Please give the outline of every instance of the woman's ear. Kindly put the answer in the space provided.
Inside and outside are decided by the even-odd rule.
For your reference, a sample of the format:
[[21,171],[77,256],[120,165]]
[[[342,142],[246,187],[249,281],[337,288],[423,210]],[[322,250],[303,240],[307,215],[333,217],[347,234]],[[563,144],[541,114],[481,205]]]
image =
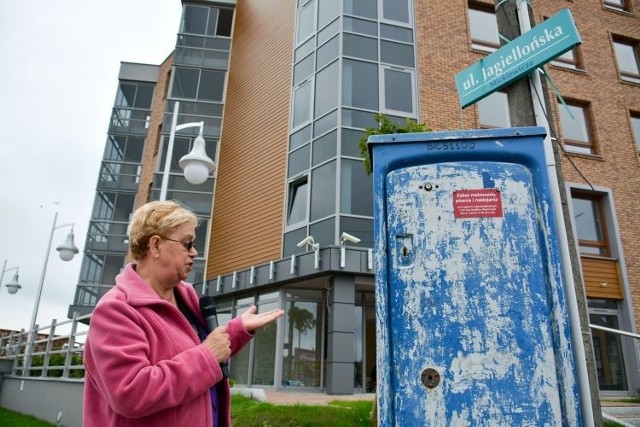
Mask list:
[[149,253],[151,256],[156,258],[159,257],[159,247],[162,240],[160,236],[154,235],[149,239],[148,248]]

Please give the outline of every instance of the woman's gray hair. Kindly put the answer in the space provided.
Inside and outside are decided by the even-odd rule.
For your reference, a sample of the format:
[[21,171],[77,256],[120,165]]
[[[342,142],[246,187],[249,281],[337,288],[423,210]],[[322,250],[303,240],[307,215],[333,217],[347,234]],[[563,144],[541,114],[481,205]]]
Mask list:
[[156,235],[165,238],[176,228],[187,223],[191,224],[195,227],[198,225],[199,221],[196,215],[190,210],[177,201],[155,201],[147,203],[139,208],[134,212],[128,227],[127,232],[129,239],[129,249],[130,257],[137,261],[142,259],[147,255],[149,241],[152,236]]

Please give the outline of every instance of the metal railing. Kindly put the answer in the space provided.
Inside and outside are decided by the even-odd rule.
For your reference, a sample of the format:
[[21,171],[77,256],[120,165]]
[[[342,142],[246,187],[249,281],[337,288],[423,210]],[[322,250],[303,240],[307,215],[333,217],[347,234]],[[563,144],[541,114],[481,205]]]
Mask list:
[[[34,332],[22,330],[0,337],[0,359],[13,360],[11,374],[17,376],[51,378],[79,379],[84,378],[84,366],[83,362],[84,342],[88,329],[81,321],[89,319],[91,315],[78,316],[75,312],[73,318],[62,322],[52,321],[51,325],[40,328],[37,324]],[[640,339],[640,335],[633,333],[591,324],[590,328],[625,336]],[[61,334],[57,331],[66,326],[70,327],[68,333]],[[87,329],[81,331],[78,327]]]
[[[14,332],[6,336],[0,337],[0,358],[13,360],[11,375],[28,377],[57,378],[64,378],[68,379],[84,377],[84,367],[83,360],[84,340],[87,330],[80,330],[84,325],[79,321],[89,319],[91,315],[79,316],[75,312],[73,318],[59,323],[54,319],[50,325],[40,328],[37,324],[34,331],[26,331]],[[67,333],[59,333],[60,329],[70,329]]]

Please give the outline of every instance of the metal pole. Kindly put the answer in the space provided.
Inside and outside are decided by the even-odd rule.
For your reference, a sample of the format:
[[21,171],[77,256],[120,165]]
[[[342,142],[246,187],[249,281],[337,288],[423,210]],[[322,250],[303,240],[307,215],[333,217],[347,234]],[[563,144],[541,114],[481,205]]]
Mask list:
[[[539,73],[536,69],[530,75],[530,84],[536,123],[545,127],[547,135],[544,140],[544,149],[550,186],[550,190],[554,206],[554,216],[557,224],[559,249],[569,318],[574,355],[574,362],[576,367],[579,393],[583,422],[584,426],[593,426],[594,422],[590,389],[584,344],[582,338],[577,298],[574,286],[574,279],[571,267],[569,247],[562,209],[561,197],[559,188],[555,162],[550,136],[550,128],[542,102],[535,102],[536,94],[542,94],[542,86]],[[531,29],[527,0],[517,0],[521,34],[525,33]]]
[[163,201],[166,200],[168,187],[168,183],[170,172],[171,158],[172,158],[175,135],[178,115],[179,107],[179,102],[175,101],[174,108],[172,119],[172,123],[170,133],[169,140],[167,148],[165,155],[165,164],[162,179],[160,196],[159,200]]
[[37,292],[30,325],[30,333],[34,333],[39,306],[43,288],[46,271],[51,247],[57,220],[58,213],[56,211],[54,218],[48,243],[45,257],[44,262],[42,269],[38,288]]
[[24,369],[22,373],[23,376],[29,376],[31,365],[31,357],[34,344],[37,339],[37,331],[35,331],[36,322],[44,281],[54,233],[56,226],[58,212],[55,212],[54,217],[45,257],[35,301],[31,319],[25,353]]

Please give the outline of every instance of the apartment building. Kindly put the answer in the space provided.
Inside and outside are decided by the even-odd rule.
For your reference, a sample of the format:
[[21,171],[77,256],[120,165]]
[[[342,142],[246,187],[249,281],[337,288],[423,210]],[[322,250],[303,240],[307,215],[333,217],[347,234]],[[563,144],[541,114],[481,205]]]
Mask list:
[[[177,161],[190,150],[198,131],[194,127],[177,132],[170,161],[167,198],[182,201],[200,215],[198,265],[190,279],[199,291],[216,297],[221,323],[255,303],[261,311],[280,306],[287,312],[284,321],[265,330],[232,361],[232,375],[237,384],[324,390],[335,395],[372,391],[375,384],[375,300],[373,270],[372,178],[365,173],[358,144],[365,128],[375,127],[374,114],[383,113],[393,120],[414,119],[435,130],[511,127],[520,104],[503,89],[462,110],[453,77],[460,71],[499,48],[501,41],[498,22],[508,16],[501,8],[515,8],[515,1],[443,0],[246,0],[184,1],[174,51],[159,65],[123,63],[75,299],[69,310],[87,314],[110,286],[126,259],[126,225],[131,212],[142,203],[159,198],[175,106],[179,102],[177,124],[203,121],[207,153],[216,163],[216,169],[201,186],[187,183]],[[640,324],[640,246],[636,240],[640,226],[636,217],[640,187],[640,6],[628,0],[535,0],[530,11],[534,26],[567,7],[571,12],[583,43],[545,66],[552,136],[561,154],[561,169],[585,286],[580,295],[586,299],[591,324],[636,333]],[[638,395],[640,349],[633,339],[600,329],[591,330],[599,389],[603,394]]]

